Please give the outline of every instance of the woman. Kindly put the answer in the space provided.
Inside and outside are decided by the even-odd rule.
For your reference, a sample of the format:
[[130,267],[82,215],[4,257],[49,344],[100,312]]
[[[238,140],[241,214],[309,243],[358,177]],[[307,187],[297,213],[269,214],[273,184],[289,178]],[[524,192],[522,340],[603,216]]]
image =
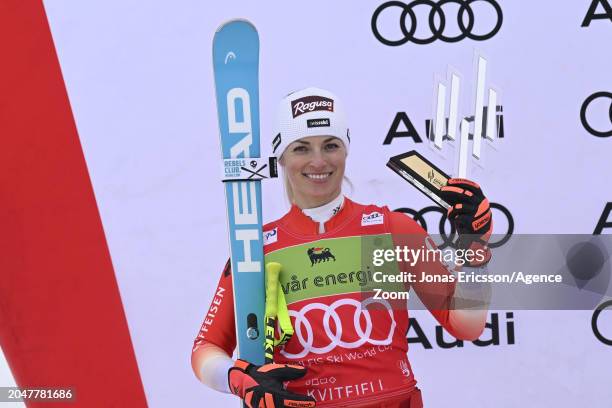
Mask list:
[[[403,245],[411,248],[431,241],[426,232],[408,216],[374,205],[361,205],[342,195],[341,188],[350,141],[341,102],[330,92],[315,88],[309,88],[287,95],[280,103],[277,120],[278,133],[273,142],[273,151],[282,166],[286,190],[292,206],[285,216],[264,226],[264,231],[275,231],[274,239],[263,243],[267,261],[278,261],[283,265],[281,282],[296,333],[285,346],[275,351],[275,364],[257,366],[241,360],[230,359],[236,344],[229,261],[218,284],[228,296],[213,300],[214,319],[205,321],[195,342],[192,354],[192,366],[197,377],[205,384],[220,391],[233,393],[243,398],[249,407],[337,407],[350,405],[354,407],[422,407],[421,395],[407,358],[407,342],[408,316],[405,305],[374,299],[366,289],[373,273],[364,267],[359,255],[364,249],[364,241],[373,242],[374,246]],[[479,337],[485,325],[486,310],[461,310],[454,307],[462,288],[447,278],[452,274],[440,261],[422,261],[407,263],[405,259],[388,263],[391,270],[424,272],[429,276],[437,275],[436,283],[414,282],[411,286],[438,321],[450,334],[459,339],[473,340]],[[454,221],[464,248],[488,251],[485,244],[490,234],[492,223],[488,202],[476,184],[464,179],[451,179],[443,192],[445,200],[452,205],[448,217]],[[482,264],[475,261],[469,266],[476,267]],[[478,239],[466,240],[467,234]]]

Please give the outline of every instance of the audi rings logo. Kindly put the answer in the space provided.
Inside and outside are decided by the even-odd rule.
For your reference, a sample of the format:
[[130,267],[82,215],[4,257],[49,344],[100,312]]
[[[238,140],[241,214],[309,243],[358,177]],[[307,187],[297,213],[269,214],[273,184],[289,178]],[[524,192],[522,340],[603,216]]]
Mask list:
[[[612,136],[612,92],[601,91],[593,94],[586,98],[581,107],[580,113],[580,117],[582,124],[587,131],[591,134],[598,137],[607,137]],[[607,98],[610,104],[608,110],[608,114],[610,122],[609,130],[601,131],[597,130],[588,123],[586,115],[587,110],[592,102],[599,98]]]
[[[438,225],[438,233],[442,239],[442,243],[436,243],[440,249],[450,246],[454,242],[456,233],[455,226],[449,222],[450,226],[450,234],[446,230],[446,224],[448,220],[446,210],[437,206],[428,206],[418,211],[411,208],[399,208],[394,211],[407,213],[428,232],[433,233],[428,228],[424,215],[433,212],[441,215]],[[507,230],[502,234],[495,231],[487,245],[491,248],[496,248],[502,246],[509,240],[513,233],[514,227],[514,220],[512,215],[508,209],[501,204],[492,202],[489,207],[493,210],[497,210],[493,215],[494,220],[499,219],[499,214],[503,214],[507,222]]]
[[[398,46],[410,42],[423,45],[431,43],[438,39],[444,42],[454,43],[467,38],[477,41],[482,41],[490,39],[500,30],[503,20],[503,14],[500,5],[494,0],[443,0],[436,2],[428,0],[416,0],[406,4],[400,1],[389,1],[382,4],[374,11],[371,22],[371,26],[374,36],[382,43],[389,46]],[[380,15],[387,9],[395,7],[402,9],[398,24],[404,37],[393,39],[386,38],[380,33],[379,21]],[[496,15],[496,23],[489,32],[477,33],[473,32],[476,17],[471,5],[479,1],[484,2],[492,7]],[[456,17],[460,34],[452,36],[445,33],[447,18],[443,5],[453,3],[460,5]],[[417,25],[424,23],[418,21],[414,8],[422,5],[430,8],[428,20],[430,35],[420,38],[416,36]]]
[[593,332],[596,338],[604,344],[612,347],[612,339],[605,337],[600,331],[598,325],[598,320],[600,315],[602,311],[608,308],[612,307],[612,299],[603,303],[597,307],[593,314],[591,324]]
[[[345,298],[337,300],[329,305],[315,302],[305,305],[300,311],[289,310],[289,316],[295,318],[294,325],[295,333],[292,339],[297,339],[302,350],[297,353],[292,353],[289,346],[298,347],[293,340],[280,352],[289,359],[301,359],[310,353],[325,354],[339,346],[348,349],[355,349],[367,343],[373,345],[387,345],[391,344],[396,325],[391,305],[385,300],[369,298],[361,302],[355,299]],[[385,307],[390,317],[388,333],[385,338],[373,338],[373,321],[367,306],[374,303],[378,303]],[[314,310],[319,310],[324,313],[322,321],[324,333],[315,333],[307,315]],[[350,324],[351,320],[340,318],[338,310],[341,306],[354,308],[351,331],[356,334],[347,335],[343,325]],[[362,316],[365,321],[365,330],[362,326]],[[333,320],[334,328],[330,325],[330,320]],[[377,321],[377,332],[381,322]],[[348,313],[343,307],[342,312]],[[317,342],[315,346],[315,334]],[[323,345],[317,344],[322,341]]]

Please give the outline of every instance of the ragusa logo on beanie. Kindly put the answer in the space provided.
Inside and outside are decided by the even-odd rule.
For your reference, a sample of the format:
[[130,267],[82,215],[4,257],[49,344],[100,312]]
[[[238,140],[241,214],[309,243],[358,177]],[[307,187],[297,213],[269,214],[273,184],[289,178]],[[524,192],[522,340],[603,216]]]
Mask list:
[[334,94],[324,89],[309,87],[288,94],[281,100],[278,106],[274,131],[275,136],[272,142],[273,154],[277,157],[282,156],[286,148],[292,143],[300,139],[313,136],[332,136],[341,139],[348,153],[350,140],[348,136],[348,129],[344,112],[344,105]]
[[314,96],[310,96],[304,97],[291,101],[292,114],[293,118],[305,113],[316,111],[334,111],[334,102],[332,99],[321,96]]

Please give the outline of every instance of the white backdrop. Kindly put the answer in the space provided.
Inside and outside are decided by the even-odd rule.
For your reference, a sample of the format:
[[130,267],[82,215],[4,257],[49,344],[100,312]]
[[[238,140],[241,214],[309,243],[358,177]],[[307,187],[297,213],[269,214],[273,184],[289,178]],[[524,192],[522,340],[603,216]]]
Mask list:
[[[592,233],[606,202],[612,201],[609,183],[597,177],[611,173],[612,138],[596,138],[585,131],[578,116],[584,98],[598,91],[611,91],[609,41],[612,25],[608,20],[594,20],[588,28],[580,26],[591,1],[557,2],[499,1],[503,11],[503,26],[491,40],[387,47],[374,38],[370,26],[372,13],[383,1],[287,2],[271,5],[238,0],[214,4],[192,1],[117,1],[92,2],[48,0],[44,2],[105,230],[149,406],[218,406],[235,398],[205,389],[192,374],[189,361],[192,343],[207,309],[228,251],[223,192],[218,174],[220,153],[212,72],[211,41],[217,25],[234,17],[248,18],[257,26],[261,39],[260,88],[261,130],[264,154],[269,154],[273,112],[278,100],[289,91],[312,85],[330,89],[347,103],[352,143],[347,172],[355,187],[350,196],[357,201],[420,209],[430,203],[384,166],[389,157],[414,148],[451,173],[453,163],[410,138],[396,139],[389,145],[381,145],[397,112],[406,112],[424,139],[424,121],[432,116],[434,77],[445,77],[449,66],[463,73],[465,88],[462,105],[470,115],[474,52],[480,52],[489,59],[488,84],[501,91],[506,135],[496,150],[486,148],[484,169],[473,168],[469,175],[481,184],[489,198],[509,208],[515,220],[515,233]],[[610,347],[596,340],[590,328],[591,312],[514,312],[516,344],[478,348],[470,344],[455,350],[426,350],[414,344],[409,354],[427,406],[440,407],[451,402],[460,407],[575,406],[607,407],[612,400]],[[264,219],[276,219],[287,210],[280,181],[264,183]],[[494,15],[485,4],[474,4],[475,29],[486,29]],[[607,105],[595,104],[588,117],[598,129],[607,126]],[[386,34],[398,36],[397,22],[391,13],[380,19]],[[434,343],[433,319],[421,311],[419,321]],[[612,338],[612,317],[605,311],[600,319],[600,328]],[[445,18],[452,33],[454,16]],[[419,21],[426,21],[426,14],[418,11]]]

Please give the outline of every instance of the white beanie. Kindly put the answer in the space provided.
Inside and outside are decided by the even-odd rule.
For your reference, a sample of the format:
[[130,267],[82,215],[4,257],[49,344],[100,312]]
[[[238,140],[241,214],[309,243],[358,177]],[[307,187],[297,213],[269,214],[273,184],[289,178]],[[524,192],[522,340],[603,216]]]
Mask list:
[[342,140],[348,153],[350,138],[343,105],[331,92],[317,88],[311,87],[291,93],[281,100],[277,112],[275,136],[272,142],[273,153],[274,157],[280,157],[291,143],[299,139],[311,136],[334,136]]

